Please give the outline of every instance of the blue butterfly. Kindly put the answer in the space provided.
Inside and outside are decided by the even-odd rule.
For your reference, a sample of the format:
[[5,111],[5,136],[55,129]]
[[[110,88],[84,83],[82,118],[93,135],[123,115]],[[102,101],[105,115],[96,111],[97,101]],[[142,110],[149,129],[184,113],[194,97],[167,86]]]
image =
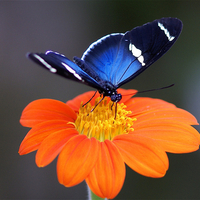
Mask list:
[[112,102],[119,102],[123,96],[117,92],[117,88],[130,81],[146,69],[158,59],[166,52],[168,51],[180,35],[182,28],[182,23],[179,19],[173,18],[162,18],[135,28],[125,33],[118,33],[107,35],[92,43],[89,47],[83,54],[82,58],[74,57],[74,62],[70,60],[63,55],[52,51],[48,51],[45,53],[28,53],[28,57],[51,72],[57,74],[74,81],[79,82],[97,89],[99,93],[103,95],[103,99],[106,96],[110,97]]

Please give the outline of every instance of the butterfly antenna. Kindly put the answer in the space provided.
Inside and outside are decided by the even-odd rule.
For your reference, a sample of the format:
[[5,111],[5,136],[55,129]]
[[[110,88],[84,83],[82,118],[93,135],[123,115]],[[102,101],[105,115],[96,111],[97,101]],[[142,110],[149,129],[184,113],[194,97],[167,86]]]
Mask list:
[[91,98],[84,104],[81,106],[83,107],[87,104],[93,99],[97,92],[96,90],[95,92]]
[[140,91],[136,93],[141,93],[153,91],[165,89],[169,88],[175,85],[173,84],[159,88],[156,88],[148,90]]
[[[159,88],[156,88],[147,90],[141,91],[134,93],[131,94],[134,95],[140,93],[150,92],[153,91],[165,89],[169,88],[175,85],[173,84]],[[130,94],[125,94],[127,95],[122,95],[125,96],[132,95]]]

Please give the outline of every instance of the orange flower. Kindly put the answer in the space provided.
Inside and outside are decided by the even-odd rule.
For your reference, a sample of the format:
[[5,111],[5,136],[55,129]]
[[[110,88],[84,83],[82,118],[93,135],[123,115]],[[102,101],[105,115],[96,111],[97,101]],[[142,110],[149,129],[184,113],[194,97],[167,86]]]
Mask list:
[[115,106],[110,100],[106,98],[91,112],[92,107],[98,102],[100,98],[97,94],[86,106],[82,107],[83,103],[87,102],[92,96],[94,92],[87,92],[67,102],[66,104],[56,100],[46,99],[42,99],[31,102],[23,111],[20,121],[23,126],[32,128],[28,133],[22,142],[19,151],[20,155],[26,154],[36,150],[36,164],[40,167],[44,167],[53,161],[58,155],[57,168],[57,173],[59,182],[67,187],[76,185],[85,180],[92,191],[100,197],[113,199],[122,188],[125,177],[125,163],[131,168],[137,172],[145,176],[157,178],[164,176],[168,168],[168,158],[166,152],[175,153],[186,153],[198,150],[200,141],[200,135],[191,125],[197,125],[198,123],[194,116],[182,109],[178,108],[174,105],[159,99],[139,97],[131,98],[132,94],[138,92],[135,90],[127,90],[119,89],[118,92],[122,94],[123,98],[117,105],[117,113],[115,116]]

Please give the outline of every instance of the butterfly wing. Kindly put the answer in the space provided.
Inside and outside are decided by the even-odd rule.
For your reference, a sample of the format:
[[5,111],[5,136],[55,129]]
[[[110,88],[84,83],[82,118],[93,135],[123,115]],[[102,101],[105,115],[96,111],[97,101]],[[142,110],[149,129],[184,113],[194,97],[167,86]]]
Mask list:
[[82,56],[82,60],[91,68],[95,69],[95,71],[99,76],[100,79],[106,82],[110,82],[117,88],[134,78],[147,68],[158,59],[167,51],[168,51],[177,39],[181,32],[182,28],[182,23],[179,19],[173,18],[162,18],[154,21],[135,28],[129,31],[124,34],[114,34],[108,35],[102,38],[90,45],[90,46]]
[[175,18],[162,18],[133,29],[124,34],[120,33],[112,34],[106,36],[98,40],[90,45],[83,55],[81,59],[76,57],[74,59],[75,63],[70,60],[63,55],[55,52],[49,51],[45,53],[29,53],[28,57],[40,65],[53,73],[58,74],[66,78],[88,85],[97,89],[101,93],[108,96],[112,93],[116,91],[117,88],[134,78],[147,68],[164,54],[174,44],[181,32],[182,28],[182,22]]
[[117,33],[115,34],[111,34],[103,37],[98,40],[90,45],[89,47],[84,53],[81,59],[91,68],[95,70],[99,76],[101,80],[108,81],[110,81],[110,74],[115,61],[118,54],[119,48],[119,43],[123,37],[125,35],[121,33]]
[[[62,76],[71,80],[85,84],[95,88],[99,90],[102,90],[101,84],[100,86],[99,83],[89,75],[73,62],[67,58],[63,55],[56,52],[50,51],[45,52],[47,53],[29,53],[27,54],[28,58],[29,58],[38,64],[51,72]],[[97,76],[95,72],[92,70],[90,70],[90,73],[94,73],[93,76],[93,77]]]

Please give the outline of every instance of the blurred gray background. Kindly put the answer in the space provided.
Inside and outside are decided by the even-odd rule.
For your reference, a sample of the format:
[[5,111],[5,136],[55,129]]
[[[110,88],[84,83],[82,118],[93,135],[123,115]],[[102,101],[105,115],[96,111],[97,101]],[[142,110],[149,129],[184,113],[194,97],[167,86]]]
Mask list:
[[[139,91],[165,86],[173,83],[176,85],[169,89],[146,93],[142,95],[163,99],[189,111],[200,120],[200,5],[200,1],[102,1],[0,1],[0,115],[1,119],[0,126],[0,199],[86,199],[87,195],[85,182],[77,186],[70,188],[66,188],[58,183],[56,175],[56,161],[44,168],[38,168],[35,164],[35,152],[22,156],[18,156],[18,148],[28,129],[19,125],[19,119],[22,111],[27,104],[35,99],[46,98],[58,99],[64,102],[92,88],[85,86],[52,74],[36,65],[25,57],[27,52],[44,52],[50,49],[64,54],[71,59],[75,55],[80,57],[90,44],[101,37],[110,33],[126,31],[150,21],[163,17],[179,17],[183,22],[184,26],[182,34],[171,50],[143,73],[123,87],[141,90]],[[165,177],[160,179],[155,179],[144,177],[127,168],[127,173],[124,185],[116,199],[200,199],[200,153],[198,151],[193,153],[177,155],[169,154],[170,167]]]

